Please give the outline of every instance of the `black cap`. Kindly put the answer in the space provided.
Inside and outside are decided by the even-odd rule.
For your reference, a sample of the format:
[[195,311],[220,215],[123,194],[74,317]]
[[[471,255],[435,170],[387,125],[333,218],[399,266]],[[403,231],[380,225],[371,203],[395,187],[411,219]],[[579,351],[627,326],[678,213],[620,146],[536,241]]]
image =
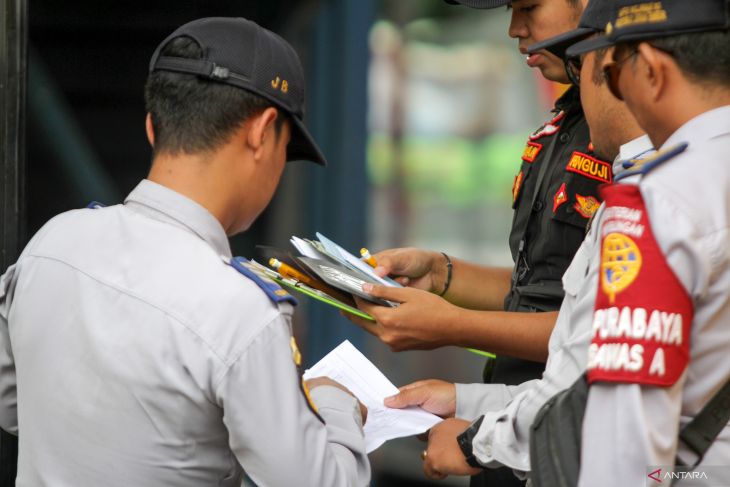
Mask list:
[[604,36],[584,41],[572,46],[568,51],[569,56],[611,46],[621,42],[646,40],[690,33],[726,30],[730,29],[730,2],[726,0],[664,0],[660,1],[616,0],[611,2],[614,8],[610,21],[606,24]]
[[471,8],[480,9],[491,9],[501,7],[510,4],[513,0],[443,0],[447,3],[457,5],[455,4],[460,4]]
[[565,59],[567,49],[572,45],[598,32],[603,32],[607,24],[611,20],[614,9],[613,2],[609,0],[590,0],[581,17],[577,28],[546,40],[529,46],[527,51],[530,55],[542,50],[546,50],[561,58]]
[[[192,74],[216,82],[224,83],[244,89],[262,97],[290,115],[292,123],[291,140],[287,147],[287,160],[308,160],[326,166],[326,159],[304,125],[304,73],[298,56],[294,50],[284,39],[248,20],[241,18],[212,17],[195,20],[180,27],[160,44],[151,58],[149,71],[161,70]],[[159,55],[163,48],[173,39],[182,36],[190,37],[199,44],[203,52],[202,59],[188,59]]]

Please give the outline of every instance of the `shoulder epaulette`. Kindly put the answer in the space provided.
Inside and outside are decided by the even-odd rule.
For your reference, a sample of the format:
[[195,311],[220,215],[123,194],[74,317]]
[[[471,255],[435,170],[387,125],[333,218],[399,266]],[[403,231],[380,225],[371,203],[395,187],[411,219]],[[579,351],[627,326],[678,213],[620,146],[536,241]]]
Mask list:
[[666,150],[656,153],[650,157],[643,159],[631,159],[622,163],[623,167],[628,169],[615,177],[613,181],[617,181],[639,174],[645,175],[660,165],[672,159],[686,150],[689,144],[685,142],[676,145]]
[[243,257],[234,257],[227,261],[232,267],[252,281],[260,288],[264,291],[267,296],[276,304],[284,302],[288,302],[296,306],[298,303],[296,299],[274,281],[256,271],[249,261]]
[[104,204],[96,201],[91,201],[87,206],[88,209],[98,209],[106,207],[107,205]]

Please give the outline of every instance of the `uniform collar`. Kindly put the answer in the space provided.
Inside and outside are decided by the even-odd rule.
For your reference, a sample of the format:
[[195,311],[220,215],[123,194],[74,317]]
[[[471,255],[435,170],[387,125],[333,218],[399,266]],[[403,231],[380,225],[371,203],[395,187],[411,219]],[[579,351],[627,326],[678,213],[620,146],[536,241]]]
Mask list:
[[626,170],[624,164],[628,161],[645,159],[655,152],[653,145],[649,137],[645,134],[622,145],[619,150],[619,153],[613,163],[613,171],[614,177]]
[[647,134],[639,137],[628,142],[620,147],[618,159],[622,161],[630,159],[638,158],[648,152],[653,150],[653,145]]
[[582,111],[582,107],[580,97],[580,92],[575,86],[571,86],[563,95],[559,97],[555,103],[555,111],[563,111],[567,112],[572,110],[577,109]]
[[232,256],[228,239],[223,228],[218,220],[205,208],[191,199],[169,188],[146,179],[141,181],[125,200],[125,205],[129,208],[161,221],[169,223],[192,232],[209,244],[216,252],[229,258]]
[[686,123],[682,126],[669,137],[660,150],[660,152],[681,143],[686,142],[692,145],[699,144],[719,136],[730,133],[730,105],[711,110],[696,117]]

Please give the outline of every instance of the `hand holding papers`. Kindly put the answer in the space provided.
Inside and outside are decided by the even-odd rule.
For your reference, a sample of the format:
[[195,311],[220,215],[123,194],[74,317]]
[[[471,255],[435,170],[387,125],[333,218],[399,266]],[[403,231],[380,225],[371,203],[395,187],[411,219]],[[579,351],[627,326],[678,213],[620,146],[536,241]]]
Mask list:
[[390,439],[423,433],[442,419],[417,407],[402,409],[391,409],[384,406],[383,402],[384,398],[398,393],[398,389],[361,353],[348,341],[346,340],[303,374],[305,379],[321,376],[327,376],[348,388],[368,409],[368,417],[364,429],[367,453],[370,453]]
[[[382,315],[396,313],[401,317],[397,321],[411,326],[402,326],[394,333],[390,333],[391,342],[387,342],[393,349],[420,348],[434,348],[439,345],[428,330],[434,330],[437,334],[449,321],[439,312],[431,312],[430,309],[443,310],[444,300],[431,293],[427,293],[425,289],[413,288],[404,289],[402,285],[392,279],[375,274],[372,265],[354,256],[319,232],[317,241],[291,237],[291,243],[300,253],[296,256],[284,251],[268,247],[257,246],[257,257],[274,269],[252,262],[258,271],[288,288],[348,312],[347,317],[370,333],[382,333],[387,326],[382,323]],[[493,357],[490,353],[469,348],[472,353]],[[379,323],[374,324],[373,313],[381,315]],[[376,293],[369,284],[381,286]],[[367,259],[367,249],[362,249],[363,258]],[[354,297],[362,299],[358,305]]]

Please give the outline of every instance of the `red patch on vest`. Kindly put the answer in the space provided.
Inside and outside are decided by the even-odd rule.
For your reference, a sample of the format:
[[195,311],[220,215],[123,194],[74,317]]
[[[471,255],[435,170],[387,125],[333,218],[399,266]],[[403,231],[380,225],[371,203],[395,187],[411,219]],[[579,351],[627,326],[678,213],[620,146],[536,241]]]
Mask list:
[[601,194],[606,204],[601,230],[602,243],[599,285],[592,324],[592,340],[588,356],[588,382],[593,383],[599,381],[664,386],[675,384],[688,365],[690,332],[693,318],[693,304],[688,294],[668,264],[652,233],[644,203],[638,187],[633,185],[602,186]]
[[591,218],[597,211],[600,205],[600,203],[595,197],[591,196],[583,196],[576,193],[576,202],[574,206],[575,210],[585,218]]
[[532,163],[537,157],[539,153],[543,147],[543,145],[539,143],[528,141],[526,146],[523,152],[522,160],[528,163]]
[[566,184],[562,182],[562,184],[554,196],[554,200],[553,213],[557,212],[558,207],[567,202],[568,198],[566,190]]
[[608,183],[612,183],[612,166],[608,163],[595,158],[580,152],[576,151],[572,154],[565,170],[585,176],[589,178]]

